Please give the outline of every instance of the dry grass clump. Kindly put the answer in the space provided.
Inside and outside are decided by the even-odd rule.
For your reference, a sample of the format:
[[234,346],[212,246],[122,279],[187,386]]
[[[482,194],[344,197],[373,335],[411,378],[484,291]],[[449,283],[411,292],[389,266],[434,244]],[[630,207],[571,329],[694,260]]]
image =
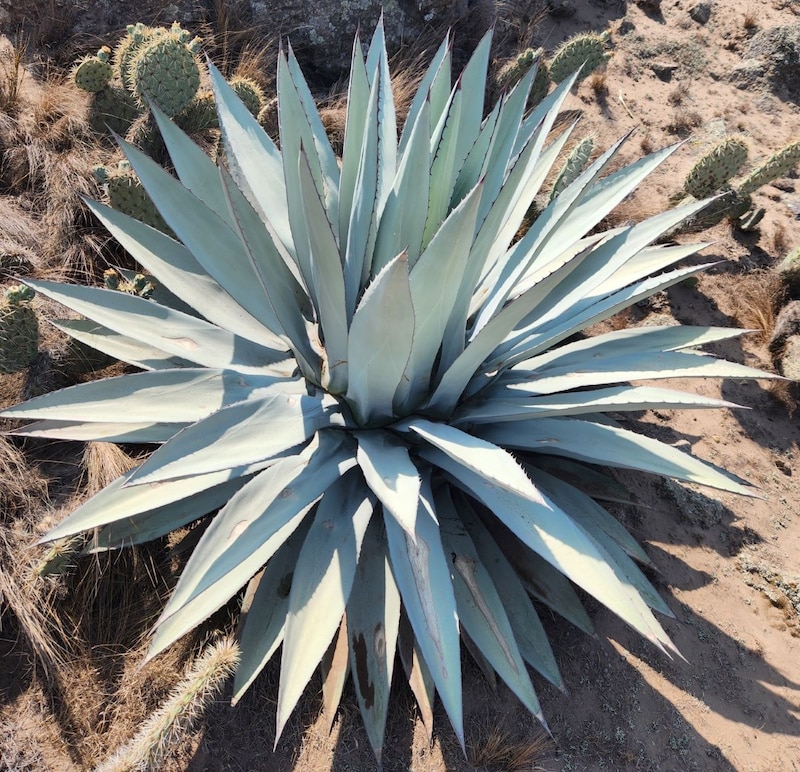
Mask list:
[[147,770],[163,768],[164,762],[181,742],[185,740],[197,721],[234,671],[239,659],[239,648],[231,637],[225,637],[209,647],[198,657],[179,684],[175,687],[167,701],[148,719],[132,739],[96,768],[95,772],[127,772],[131,770]]
[[740,277],[733,294],[734,304],[734,317],[738,323],[747,328],[757,331],[759,342],[765,343],[771,339],[774,330],[776,318],[785,294],[785,289],[779,275],[768,271],[754,271]]
[[[0,114],[0,193],[15,196],[27,213],[27,220],[35,221],[36,244],[24,244],[27,249],[39,254],[50,273],[73,278],[95,273],[105,236],[98,236],[96,228],[80,199],[82,195],[97,196],[98,188],[91,168],[106,159],[109,152],[87,122],[87,96],[69,84],[56,81],[39,81],[20,63],[24,76],[17,77],[20,85],[15,94],[16,111]],[[10,222],[0,221],[0,241],[14,241],[14,230],[19,231],[20,218],[16,217]],[[0,52],[8,50],[9,42],[0,39]]]
[[493,772],[527,772],[542,767],[534,766],[552,752],[552,740],[543,732],[530,738],[519,739],[506,729],[494,727],[480,740],[469,744],[467,750],[469,761],[475,767]]

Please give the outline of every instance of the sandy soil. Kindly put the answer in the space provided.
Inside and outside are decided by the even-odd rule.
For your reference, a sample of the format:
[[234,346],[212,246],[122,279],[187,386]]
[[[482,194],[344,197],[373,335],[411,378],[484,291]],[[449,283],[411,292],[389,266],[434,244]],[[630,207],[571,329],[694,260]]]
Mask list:
[[[616,513],[646,547],[657,569],[652,577],[676,616],[664,624],[685,659],[668,660],[604,611],[591,605],[599,639],[588,638],[554,617],[547,622],[569,694],[564,695],[536,679],[552,742],[502,685],[493,690],[473,665],[465,663],[468,763],[459,749],[442,711],[437,711],[433,745],[429,744],[409,694],[399,685],[387,733],[384,769],[433,772],[471,770],[688,770],[772,772],[800,770],[800,429],[796,402],[767,382],[686,383],[686,388],[741,404],[743,410],[643,413],[630,419],[645,434],[676,444],[757,484],[761,498],[744,499],[641,476],[624,476],[636,503],[618,506]],[[663,208],[694,161],[724,135],[745,136],[755,162],[800,136],[798,106],[763,91],[739,90],[725,76],[740,60],[749,37],[759,29],[799,22],[797,3],[768,0],[714,0],[710,19],[702,25],[688,15],[695,0],[670,0],[653,12],[646,2],[566,2],[576,13],[544,18],[533,42],[551,49],[575,31],[610,29],[615,52],[602,81],[585,80],[567,107],[584,112],[577,136],[592,132],[600,149],[633,127],[637,129],[622,154],[629,161],[647,151],[685,138],[686,145],[623,207],[616,221],[640,218]],[[183,748],[174,768],[196,770],[370,770],[375,766],[351,693],[329,736],[316,695],[306,699],[272,755],[277,671],[270,669],[236,710],[223,697],[212,706],[201,731]],[[635,308],[620,324],[641,324],[668,316],[686,324],[752,325],[748,311],[770,268],[800,242],[800,224],[790,208],[800,197],[796,179],[763,188],[754,198],[767,212],[757,233],[741,234],[725,223],[697,237],[711,243],[702,256],[723,261],[692,286],[680,285]],[[52,703],[20,654],[0,634],[0,735],[7,732],[0,770],[83,768],[67,748],[69,734],[52,718]],[[772,368],[763,334],[720,345],[715,353],[756,367]],[[676,65],[668,83],[653,73],[652,63]]]

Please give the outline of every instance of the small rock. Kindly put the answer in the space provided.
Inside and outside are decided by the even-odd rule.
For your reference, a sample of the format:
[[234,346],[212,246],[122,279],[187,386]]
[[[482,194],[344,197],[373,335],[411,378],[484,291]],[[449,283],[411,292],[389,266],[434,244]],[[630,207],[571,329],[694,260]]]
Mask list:
[[657,77],[664,82],[668,82],[671,80],[674,73],[679,67],[679,65],[675,63],[661,62],[652,62],[649,67]]
[[643,11],[651,13],[660,13],[661,9],[661,0],[635,0],[636,3]]
[[690,17],[699,24],[706,24],[709,20],[711,16],[713,5],[711,2],[701,2],[690,8],[689,13]]
[[794,381],[800,382],[800,335],[796,335],[789,338],[786,342],[783,354],[780,360],[779,368],[783,376]]
[[789,253],[775,268],[786,288],[793,294],[800,291],[800,248],[796,248]]
[[628,34],[636,30],[636,26],[630,20],[624,19],[626,20],[621,21],[617,28],[617,35],[623,36]]
[[548,5],[548,9],[551,15],[555,18],[568,18],[574,16],[577,11],[574,0],[549,0]]
[[766,76],[767,72],[767,68],[763,61],[756,59],[748,59],[732,68],[728,77],[729,81],[735,85],[738,89],[750,89]]
[[775,360],[784,358],[783,349],[788,346],[789,340],[793,338],[800,339],[800,301],[794,300],[786,305],[777,316],[773,332],[767,347]]
[[778,458],[774,462],[776,467],[786,476],[792,476],[793,472],[791,466],[782,459]]

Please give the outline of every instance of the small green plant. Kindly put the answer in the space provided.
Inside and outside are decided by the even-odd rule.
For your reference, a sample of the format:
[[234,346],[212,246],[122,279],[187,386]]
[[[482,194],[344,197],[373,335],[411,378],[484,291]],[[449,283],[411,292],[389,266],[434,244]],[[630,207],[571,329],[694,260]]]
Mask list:
[[571,126],[547,141],[576,76],[567,77],[526,116],[532,69],[485,115],[483,104],[491,40],[486,35],[458,79],[452,80],[450,44],[439,47],[398,132],[382,26],[378,26],[366,56],[355,40],[342,157],[336,158],[297,61],[290,50],[278,61],[279,148],[217,71],[210,72],[226,153],[219,167],[156,107],[152,111],[176,171],[175,177],[129,143],[121,142],[130,164],[175,238],[112,208],[91,201],[87,205],[159,284],[149,298],[109,289],[30,280],[31,287],[87,318],[58,324],[74,337],[143,370],[46,395],[3,411],[4,418],[35,419],[15,434],[156,444],[158,449],[59,522],[44,542],[90,532],[88,551],[114,549],[158,538],[209,514],[208,522],[156,626],[148,658],[155,657],[226,604],[242,602],[233,700],[239,700],[278,649],[282,651],[276,715],[279,735],[320,662],[326,708],[335,713],[349,670],[370,743],[380,760],[394,668],[400,662],[428,723],[437,691],[463,748],[461,643],[511,688],[526,709],[544,721],[527,666],[558,686],[563,682],[532,597],[589,633],[593,626],[574,585],[581,587],[665,653],[676,650],[655,615],[671,611],[639,567],[651,563],[645,551],[593,497],[615,486],[606,468],[634,469],[751,496],[745,480],[605,417],[629,410],[731,407],[722,400],[628,381],[696,376],[760,378],[763,372],[698,353],[697,347],[741,334],[728,328],[671,326],[622,329],[575,341],[574,334],[706,268],[673,266],[697,248],[652,246],[660,236],[704,207],[702,200],[607,233],[594,230],[675,148],[669,148],[607,174],[621,140],[556,195],[524,235],[517,237],[526,213],[570,137]]

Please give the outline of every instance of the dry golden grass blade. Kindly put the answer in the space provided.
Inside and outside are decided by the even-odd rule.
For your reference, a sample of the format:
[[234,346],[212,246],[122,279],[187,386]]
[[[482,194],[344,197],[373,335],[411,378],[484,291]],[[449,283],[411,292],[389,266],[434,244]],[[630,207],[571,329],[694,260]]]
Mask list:
[[84,474],[84,484],[83,488],[87,496],[92,496],[106,487],[112,482],[135,466],[137,462],[129,456],[118,446],[112,443],[96,442],[87,442],[83,454],[82,463]]
[[552,752],[552,741],[543,731],[528,738],[519,738],[507,730],[493,726],[480,740],[468,745],[468,756],[471,764],[479,769],[493,770],[491,772],[528,772],[543,769],[536,765]]
[[762,343],[769,341],[774,331],[776,318],[781,306],[785,291],[779,274],[767,271],[754,271],[741,276],[733,296],[735,305],[734,315],[738,323],[747,328],[757,330]]
[[177,685],[169,699],[145,723],[132,740],[118,750],[105,762],[96,767],[95,772],[121,772],[129,770],[148,770],[161,768],[173,748],[184,739],[235,668],[239,658],[238,646],[231,637],[227,637],[208,647],[195,662],[183,680]]

